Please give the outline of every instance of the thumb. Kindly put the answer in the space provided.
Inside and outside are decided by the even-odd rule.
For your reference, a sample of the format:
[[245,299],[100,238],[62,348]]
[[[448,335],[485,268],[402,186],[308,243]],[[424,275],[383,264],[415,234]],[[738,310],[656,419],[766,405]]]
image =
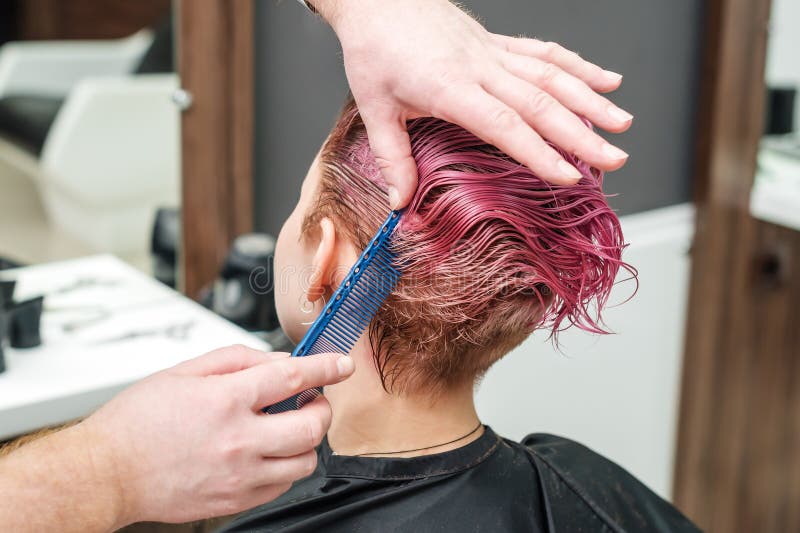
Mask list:
[[347,355],[330,353],[298,357],[289,357],[257,365],[225,377],[231,384],[233,390],[244,397],[250,406],[261,409],[266,406],[271,406],[304,391],[318,387],[335,384],[349,377],[354,372],[354,361]]
[[388,110],[384,109],[374,110],[367,108],[361,111],[361,116],[367,131],[371,149],[388,187],[389,202],[392,209],[399,209],[405,207],[410,201],[417,187],[417,166],[412,154],[410,140],[405,121],[395,109]]

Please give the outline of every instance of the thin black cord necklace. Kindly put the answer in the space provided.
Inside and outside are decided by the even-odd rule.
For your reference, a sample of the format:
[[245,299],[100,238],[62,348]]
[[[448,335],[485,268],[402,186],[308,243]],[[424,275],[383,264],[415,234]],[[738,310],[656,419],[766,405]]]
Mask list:
[[[419,448],[399,451],[385,452],[368,452],[352,455],[352,457],[359,457],[369,455],[394,455],[421,451],[443,446],[457,442],[466,438],[472,435],[482,427],[482,423],[479,421],[477,426],[468,433],[460,437],[447,442],[442,443],[426,447]],[[332,453],[336,456],[336,451]]]

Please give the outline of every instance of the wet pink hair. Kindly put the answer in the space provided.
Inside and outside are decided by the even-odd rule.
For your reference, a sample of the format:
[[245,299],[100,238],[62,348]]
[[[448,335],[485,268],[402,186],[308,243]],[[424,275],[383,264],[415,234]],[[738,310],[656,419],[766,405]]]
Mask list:
[[[625,245],[618,218],[611,209],[602,190],[602,173],[559,150],[584,176],[575,186],[549,185],[507,155],[458,126],[427,117],[408,122],[412,151],[419,168],[419,186],[391,242],[404,271],[400,282],[371,324],[370,335],[376,366],[387,389],[399,392],[429,391],[433,393],[482,375],[492,364],[537,329],[548,329],[556,341],[558,332],[572,325],[593,333],[606,333],[601,316],[620,267],[628,270],[635,279],[636,271],[620,259]],[[315,205],[307,214],[303,232],[312,231],[324,215],[337,219],[337,228],[363,249],[389,212],[385,184],[370,149],[364,127],[352,100],[347,103],[321,154],[322,175]]]

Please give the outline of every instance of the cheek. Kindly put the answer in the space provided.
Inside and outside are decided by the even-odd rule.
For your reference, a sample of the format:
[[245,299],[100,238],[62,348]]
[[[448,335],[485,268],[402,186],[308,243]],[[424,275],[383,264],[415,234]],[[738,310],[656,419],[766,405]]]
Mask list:
[[304,333],[307,327],[300,323],[306,321],[308,317],[300,312],[300,304],[304,294],[300,285],[300,279],[303,268],[302,259],[302,250],[298,241],[299,233],[291,216],[282,228],[277,241],[274,261],[277,280],[275,295],[276,308],[279,321],[284,332],[293,342],[298,342]]

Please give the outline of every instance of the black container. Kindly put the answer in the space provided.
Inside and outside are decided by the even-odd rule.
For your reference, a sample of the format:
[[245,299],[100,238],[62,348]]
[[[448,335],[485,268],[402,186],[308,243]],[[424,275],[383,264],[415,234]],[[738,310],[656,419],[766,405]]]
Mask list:
[[6,368],[4,353],[3,349],[5,340],[6,320],[6,314],[5,310],[0,307],[0,373],[5,372]]
[[151,240],[151,251],[154,277],[159,281],[173,288],[176,287],[178,253],[181,228],[180,222],[181,210],[174,208],[160,208],[156,213]]
[[765,109],[765,124],[764,135],[782,135],[792,133],[794,128],[795,104],[797,89],[794,87],[769,87],[767,93],[767,99]]
[[11,347],[23,349],[35,347],[41,345],[41,339],[40,328],[44,297],[40,296],[25,301],[13,304],[7,314],[10,318],[8,326],[8,335]]
[[8,280],[6,281],[0,281],[0,308],[10,307],[13,301],[13,296],[15,288],[16,280]]
[[13,295],[16,281],[11,280],[9,281],[0,281],[0,374],[6,370],[5,359],[3,350],[7,334],[10,307],[13,305]]
[[274,299],[274,285],[273,262],[275,238],[268,234],[253,233],[239,236],[234,242],[221,271],[219,279],[215,283],[211,292],[203,303],[219,315],[249,331],[271,331],[279,327]]

